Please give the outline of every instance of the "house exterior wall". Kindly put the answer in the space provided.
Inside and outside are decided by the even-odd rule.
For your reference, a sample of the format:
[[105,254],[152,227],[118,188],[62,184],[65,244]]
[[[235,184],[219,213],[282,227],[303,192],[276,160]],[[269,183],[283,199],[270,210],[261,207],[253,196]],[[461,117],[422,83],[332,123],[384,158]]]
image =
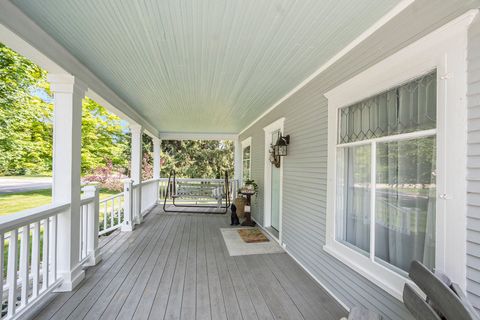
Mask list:
[[478,310],[480,309],[480,19],[477,15],[476,19],[472,24],[469,30],[468,65],[468,99],[467,103],[468,107],[468,135],[467,158],[467,290],[469,298]]
[[[296,259],[328,290],[338,299],[347,306],[361,305],[381,313],[386,319],[411,319],[410,315],[401,302],[348,267],[324,251],[326,222],[327,158],[327,115],[328,103],[324,93],[355,75],[470,9],[478,6],[478,2],[452,1],[418,0],[331,66],[271,111],[265,115],[240,135],[241,140],[252,136],[252,178],[259,184],[259,194],[253,202],[252,214],[257,222],[263,223],[263,202],[265,154],[264,135],[263,127],[285,116],[284,133],[291,136],[288,156],[282,159],[283,173],[283,189],[282,240],[288,252]],[[474,81],[474,75],[470,77],[470,93],[476,88],[477,96],[469,103],[472,111],[476,105],[480,119],[480,85],[478,72]],[[477,291],[480,297],[480,285],[469,278],[469,292],[472,297]],[[469,266],[469,277],[480,279],[477,269]],[[472,217],[470,227],[477,226],[476,230],[480,230],[480,221]],[[480,70],[480,54],[470,55],[476,61],[477,70]],[[480,240],[478,240],[477,257],[477,266],[480,271]],[[480,231],[477,236],[472,231],[469,239],[480,239]],[[469,261],[474,265],[473,257],[469,248]],[[471,205],[469,209],[474,216],[475,206]],[[480,184],[477,185],[478,199],[480,199]],[[476,139],[479,143],[477,150],[480,157],[480,139]],[[480,32],[475,32],[477,40]],[[469,65],[473,68],[473,62]]]

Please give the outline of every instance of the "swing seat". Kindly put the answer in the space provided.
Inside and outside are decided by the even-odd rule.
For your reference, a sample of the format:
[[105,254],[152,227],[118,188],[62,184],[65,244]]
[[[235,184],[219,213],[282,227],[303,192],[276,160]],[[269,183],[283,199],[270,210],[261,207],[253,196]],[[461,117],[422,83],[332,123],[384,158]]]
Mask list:
[[[177,181],[175,174],[173,171],[168,179],[167,192],[165,196],[164,207],[164,212],[179,212],[204,213],[197,208],[212,208],[225,209],[222,213],[226,213],[230,204],[230,198],[228,176],[227,172],[225,172],[225,178],[223,182],[188,181]],[[190,199],[196,202],[196,204],[179,204],[175,201],[179,199]],[[198,200],[214,200],[217,205],[198,204]],[[198,209],[190,211],[185,209],[177,210],[172,210],[171,207],[178,208],[196,208]],[[166,202],[169,197],[173,200],[173,204],[167,208]],[[206,210],[205,213],[211,213],[211,210]]]

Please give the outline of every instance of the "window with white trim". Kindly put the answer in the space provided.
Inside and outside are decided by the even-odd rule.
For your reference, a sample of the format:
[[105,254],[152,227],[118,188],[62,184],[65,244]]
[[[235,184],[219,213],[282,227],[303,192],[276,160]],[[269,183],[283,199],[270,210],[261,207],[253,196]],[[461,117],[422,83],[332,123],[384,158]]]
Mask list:
[[242,175],[243,181],[245,181],[251,179],[251,138],[249,138],[243,141],[242,142]]
[[395,271],[407,275],[412,260],[420,261],[433,270],[435,266],[435,233],[436,193],[435,170],[436,148],[436,72],[431,72],[371,97],[339,109],[338,114],[337,163],[336,240],[350,247]]
[[325,94],[328,100],[328,148],[325,244],[322,249],[401,301],[404,283],[411,283],[406,275],[411,259],[420,260],[430,268],[444,272],[464,289],[466,288],[466,207],[467,145],[466,64],[467,30],[475,14],[470,12],[443,26],[342,83]]

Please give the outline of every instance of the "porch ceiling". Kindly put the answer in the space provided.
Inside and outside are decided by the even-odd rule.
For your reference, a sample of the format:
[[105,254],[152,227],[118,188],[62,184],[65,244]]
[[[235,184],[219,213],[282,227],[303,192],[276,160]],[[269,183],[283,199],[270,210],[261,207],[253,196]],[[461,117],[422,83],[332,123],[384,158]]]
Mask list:
[[61,44],[161,132],[191,132],[234,133],[239,132],[395,6],[400,0],[301,0],[186,1],[170,0],[163,1],[91,0],[13,0],[14,4]]

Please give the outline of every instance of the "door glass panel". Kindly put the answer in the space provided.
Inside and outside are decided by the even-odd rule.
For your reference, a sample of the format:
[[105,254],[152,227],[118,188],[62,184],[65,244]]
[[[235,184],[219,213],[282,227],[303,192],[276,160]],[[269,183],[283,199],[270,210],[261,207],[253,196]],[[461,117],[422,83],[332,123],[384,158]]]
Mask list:
[[[279,224],[280,202],[280,168],[276,168],[274,165],[271,165],[271,226],[278,231],[279,229]],[[275,144],[277,140],[279,131],[278,130],[272,133],[272,143]]]

